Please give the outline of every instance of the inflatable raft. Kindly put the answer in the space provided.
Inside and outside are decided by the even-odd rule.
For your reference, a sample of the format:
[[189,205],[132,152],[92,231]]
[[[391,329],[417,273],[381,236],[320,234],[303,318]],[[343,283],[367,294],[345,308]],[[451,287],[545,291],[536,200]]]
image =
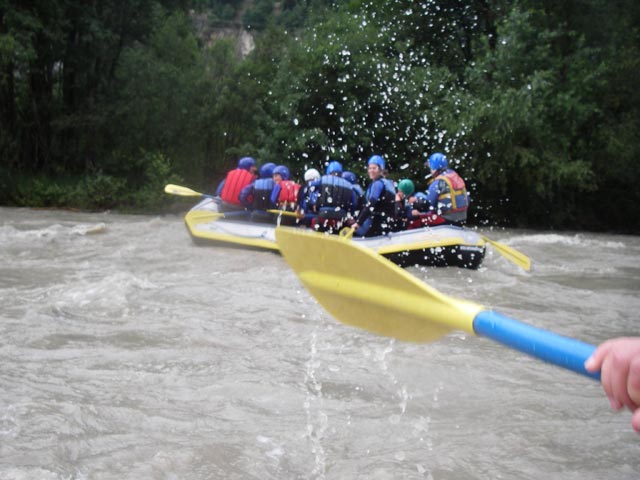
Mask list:
[[[463,268],[478,269],[484,258],[487,243],[482,236],[475,232],[464,228],[447,225],[441,225],[395,232],[380,236],[362,238],[354,237],[350,240],[388,258],[395,263],[403,267],[416,265],[433,266],[455,266]],[[273,223],[261,223],[249,221],[248,212],[241,211],[221,212],[215,199],[205,198],[188,212],[185,217],[186,226],[193,240],[199,244],[214,244],[273,251],[279,252],[275,231],[279,224],[279,218],[275,214]]]

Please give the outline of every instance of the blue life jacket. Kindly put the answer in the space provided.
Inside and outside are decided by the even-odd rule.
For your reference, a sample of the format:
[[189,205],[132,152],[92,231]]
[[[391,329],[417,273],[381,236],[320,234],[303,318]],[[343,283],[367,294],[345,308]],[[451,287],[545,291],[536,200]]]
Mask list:
[[342,177],[334,175],[325,175],[317,182],[313,184],[317,189],[317,200],[316,205],[318,213],[324,216],[342,218],[352,211],[355,197],[351,183]]
[[266,211],[266,210],[274,208],[274,205],[270,199],[275,183],[273,179],[271,177],[267,178],[262,178],[255,180],[253,187],[253,200],[252,205],[253,209]]

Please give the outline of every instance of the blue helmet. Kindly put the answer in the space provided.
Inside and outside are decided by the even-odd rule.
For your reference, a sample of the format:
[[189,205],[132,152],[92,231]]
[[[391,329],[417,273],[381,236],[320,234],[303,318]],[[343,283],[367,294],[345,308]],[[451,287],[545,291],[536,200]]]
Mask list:
[[282,178],[284,180],[288,180],[290,177],[290,173],[289,168],[283,165],[277,165],[273,170],[273,174],[279,174]]
[[422,211],[426,210],[429,206],[428,198],[426,194],[423,192],[416,192],[414,196],[415,200],[413,204],[415,209],[416,208]]
[[250,170],[251,167],[256,165],[256,162],[253,158],[249,157],[243,157],[238,161],[237,168],[248,170]]
[[260,178],[268,178],[272,176],[273,172],[273,171],[276,166],[274,163],[269,162],[261,166],[259,172]]
[[356,174],[350,171],[345,171],[342,173],[342,177],[344,178],[352,184],[356,184],[357,183],[357,179]]
[[423,192],[416,192],[415,195],[416,199],[421,200],[427,200],[428,198],[428,196]]
[[334,161],[329,162],[329,163],[326,169],[326,174],[329,175],[336,173],[341,174],[343,170],[342,164],[339,162],[334,160]]
[[437,171],[442,170],[448,168],[448,161],[445,155],[441,153],[435,153],[428,157],[427,163],[431,171]]
[[382,156],[378,155],[372,155],[367,162],[367,165],[374,164],[379,165],[380,169],[384,170],[386,166],[385,160],[384,160]]

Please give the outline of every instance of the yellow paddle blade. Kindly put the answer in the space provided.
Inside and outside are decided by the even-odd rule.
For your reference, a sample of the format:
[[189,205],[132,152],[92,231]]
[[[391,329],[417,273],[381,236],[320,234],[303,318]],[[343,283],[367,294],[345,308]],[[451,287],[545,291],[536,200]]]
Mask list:
[[186,187],[181,186],[172,184],[167,184],[164,189],[165,193],[181,196],[195,196],[199,197],[204,195],[203,194],[195,191]]
[[482,236],[483,239],[490,244],[503,256],[508,260],[527,271],[529,271],[531,267],[531,261],[527,256],[520,252],[504,244],[490,239],[485,236]]
[[350,240],[353,236],[355,231],[355,228],[351,227],[343,227],[339,232],[339,236],[344,239],[346,240]]
[[461,330],[473,333],[473,321],[476,315],[484,307],[446,296],[423,283],[383,257],[366,248],[354,244],[351,240],[325,234],[278,226],[276,230],[277,243],[284,258],[316,300],[340,322],[374,332],[378,334],[412,342],[427,342],[435,340],[453,330]]

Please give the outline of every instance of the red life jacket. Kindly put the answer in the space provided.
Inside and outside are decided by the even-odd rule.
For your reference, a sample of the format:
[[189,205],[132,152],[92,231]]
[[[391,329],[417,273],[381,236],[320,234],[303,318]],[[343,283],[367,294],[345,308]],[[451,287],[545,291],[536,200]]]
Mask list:
[[239,195],[243,187],[251,183],[256,178],[255,175],[244,169],[237,168],[230,171],[226,176],[224,185],[220,194],[222,200],[228,203],[238,205],[242,205],[239,199]]
[[301,187],[299,184],[291,180],[282,180],[279,184],[280,190],[277,201],[277,205],[280,209],[291,210],[291,211],[295,210],[295,206],[298,198],[298,194]]

